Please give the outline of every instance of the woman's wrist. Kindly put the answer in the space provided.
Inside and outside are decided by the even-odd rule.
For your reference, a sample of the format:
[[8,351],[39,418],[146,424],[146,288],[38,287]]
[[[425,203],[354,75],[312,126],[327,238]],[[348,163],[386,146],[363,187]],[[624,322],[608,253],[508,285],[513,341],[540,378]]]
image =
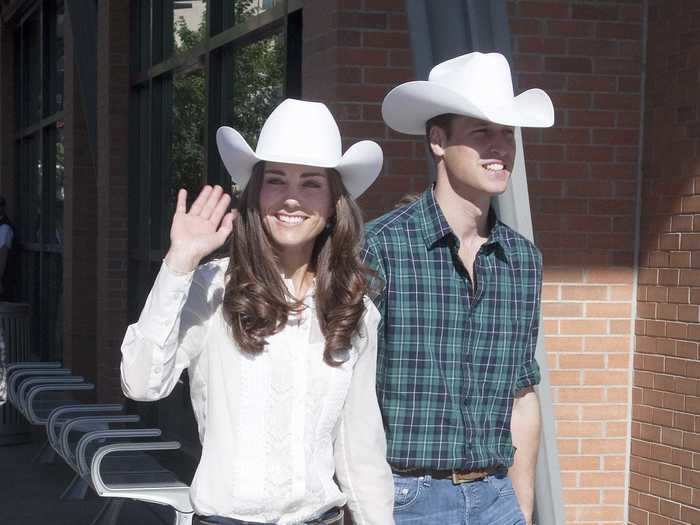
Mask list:
[[200,262],[201,258],[173,248],[172,246],[164,258],[164,261],[170,270],[176,273],[184,275],[190,273],[196,269]]

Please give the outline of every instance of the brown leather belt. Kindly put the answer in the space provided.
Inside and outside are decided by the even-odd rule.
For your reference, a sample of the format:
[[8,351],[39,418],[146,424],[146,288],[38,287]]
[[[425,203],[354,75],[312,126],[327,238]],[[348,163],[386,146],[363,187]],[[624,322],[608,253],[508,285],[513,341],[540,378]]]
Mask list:
[[478,470],[436,470],[415,468],[403,469],[392,467],[393,472],[400,475],[406,475],[419,477],[428,475],[433,479],[450,479],[456,485],[482,480],[488,476],[493,474],[499,471],[501,467],[496,466]]

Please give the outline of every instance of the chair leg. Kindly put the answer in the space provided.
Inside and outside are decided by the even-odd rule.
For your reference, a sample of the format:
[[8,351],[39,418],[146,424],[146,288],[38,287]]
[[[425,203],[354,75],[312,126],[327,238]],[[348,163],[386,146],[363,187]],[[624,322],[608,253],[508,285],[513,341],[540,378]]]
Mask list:
[[32,463],[49,464],[53,464],[57,455],[53,448],[52,448],[47,440],[36,454],[32,460]]
[[88,482],[86,481],[77,474],[76,474],[73,479],[66,488],[63,492],[60,497],[61,500],[84,500],[86,496],[89,486]]
[[119,498],[110,498],[108,502],[105,504],[91,523],[91,525],[117,525],[120,512],[126,500]]
[[193,513],[182,513],[176,510],[175,513],[173,525],[191,525],[193,517]]

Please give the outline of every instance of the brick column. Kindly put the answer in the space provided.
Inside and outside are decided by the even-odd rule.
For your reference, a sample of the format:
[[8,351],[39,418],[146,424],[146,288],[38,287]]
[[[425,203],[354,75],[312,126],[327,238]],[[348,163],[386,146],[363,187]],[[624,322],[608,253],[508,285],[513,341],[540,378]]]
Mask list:
[[543,130],[524,130],[525,152],[536,243],[543,251],[545,269],[543,303],[546,349],[548,353],[567,523],[622,523],[625,517],[630,367],[633,307],[635,198],[637,185],[640,123],[641,2],[560,0],[538,1],[514,0],[508,2],[518,91],[537,86],[551,94],[556,111],[556,127]]
[[381,102],[390,89],[401,83],[414,79],[404,0],[312,0],[305,3],[304,16],[303,97],[310,100],[320,100],[328,104],[337,119],[346,148],[353,143],[365,139],[377,140],[384,152],[384,168],[378,180],[359,201],[368,219],[374,217],[390,209],[401,196],[408,192],[422,191],[428,182],[423,140],[391,131],[384,123],[381,116]]
[[98,398],[102,400],[123,398],[119,381],[120,344],[127,324],[127,289],[128,147],[129,49],[129,11],[125,2],[114,0],[104,0],[98,3],[97,20],[97,119],[98,141],[97,166],[97,219],[99,235],[97,241],[97,362]]
[[698,6],[694,3],[651,0],[649,4],[648,31],[647,92],[645,110],[644,173],[638,306],[637,343],[635,348],[629,522],[636,525],[700,523],[700,314],[700,165],[698,158],[700,147],[700,78]]
[[64,24],[65,43],[64,100],[64,136],[65,158],[64,189],[65,193],[63,271],[64,303],[63,329],[64,345],[64,363],[76,373],[95,382],[97,376],[96,329],[96,287],[97,191],[95,157],[90,148],[76,62],[72,28],[69,15]]

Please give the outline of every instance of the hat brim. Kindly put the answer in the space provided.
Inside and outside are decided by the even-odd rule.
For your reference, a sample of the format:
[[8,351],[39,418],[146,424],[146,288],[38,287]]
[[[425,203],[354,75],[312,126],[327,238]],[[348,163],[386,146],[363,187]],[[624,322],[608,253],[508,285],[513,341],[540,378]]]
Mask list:
[[379,145],[373,141],[365,140],[354,144],[346,151],[335,168],[339,173],[348,192],[352,198],[356,199],[366,191],[376,179],[380,173],[383,163],[383,154]]
[[378,176],[381,170],[383,162],[383,152],[377,143],[367,140],[356,143],[349,148],[337,163],[321,165],[315,160],[289,156],[280,157],[270,156],[260,156],[255,153],[240,133],[229,127],[224,126],[219,128],[216,135],[217,145],[220,156],[233,182],[242,189],[248,184],[254,165],[260,161],[265,161],[314,166],[337,169],[345,187],[352,198],[357,198],[368,189]]
[[472,117],[503,125],[518,127],[551,127],[554,123],[554,109],[550,97],[541,89],[530,89],[513,98],[508,104],[494,108],[482,108],[474,101],[456,91],[436,83],[427,81],[414,81],[397,86],[386,95],[382,105],[382,115],[387,125],[398,132],[415,135],[425,135],[425,125],[428,120],[441,114],[450,113]]
[[225,167],[234,183],[242,189],[246,186],[252,174],[252,169],[259,160],[256,155],[239,132],[229,127],[224,126],[218,129],[216,135],[217,147],[221,158]]

